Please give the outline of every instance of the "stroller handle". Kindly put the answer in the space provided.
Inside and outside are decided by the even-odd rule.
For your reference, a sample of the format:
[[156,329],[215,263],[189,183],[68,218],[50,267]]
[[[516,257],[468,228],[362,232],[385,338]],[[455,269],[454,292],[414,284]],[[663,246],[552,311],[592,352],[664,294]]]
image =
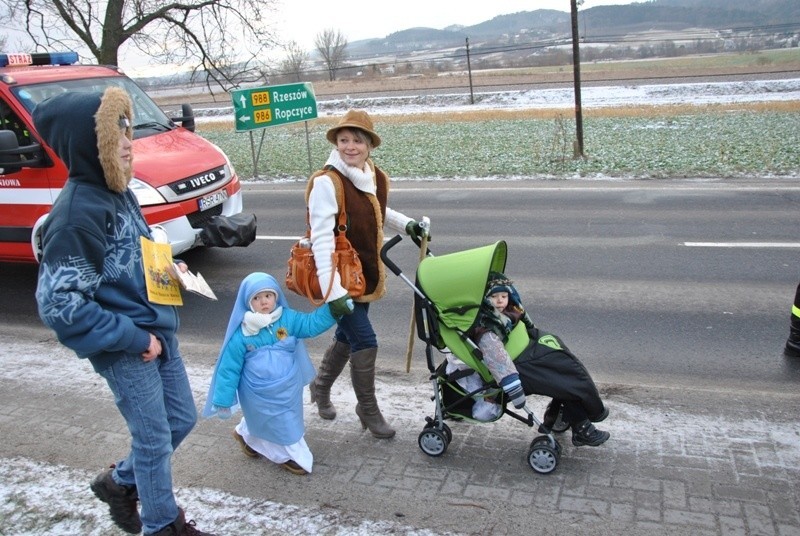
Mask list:
[[394,262],[389,259],[388,254],[388,250],[393,247],[402,240],[402,236],[398,234],[384,244],[381,249],[380,254],[380,258],[389,269],[398,277],[402,272],[398,266]]

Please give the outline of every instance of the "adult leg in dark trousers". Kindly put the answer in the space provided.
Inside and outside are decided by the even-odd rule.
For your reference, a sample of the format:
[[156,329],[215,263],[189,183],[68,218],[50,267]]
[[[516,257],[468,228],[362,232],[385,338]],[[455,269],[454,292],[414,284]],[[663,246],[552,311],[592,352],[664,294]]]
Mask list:
[[792,357],[800,357],[800,284],[798,284],[791,312],[790,325],[790,334],[786,342],[784,350],[785,355]]

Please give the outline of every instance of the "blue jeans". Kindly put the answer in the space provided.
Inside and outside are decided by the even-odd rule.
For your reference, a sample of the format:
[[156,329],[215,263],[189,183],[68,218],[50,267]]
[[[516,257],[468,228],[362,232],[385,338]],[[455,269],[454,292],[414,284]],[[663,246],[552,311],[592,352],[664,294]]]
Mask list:
[[141,505],[141,518],[144,534],[154,533],[173,522],[178,516],[178,508],[173,494],[171,460],[172,453],[193,428],[197,420],[197,413],[186,371],[179,353],[174,353],[168,361],[160,358],[145,363],[140,355],[129,355],[120,359],[100,373],[106,380],[115,397],[116,405],[126,422],[132,438],[131,450],[127,457],[117,463],[112,478],[119,484],[127,486],[136,485]]
[[343,316],[338,322],[337,328],[335,334],[336,340],[350,345],[352,353],[365,349],[377,347],[377,338],[368,316],[369,308],[369,303],[354,302],[354,310],[352,314]]

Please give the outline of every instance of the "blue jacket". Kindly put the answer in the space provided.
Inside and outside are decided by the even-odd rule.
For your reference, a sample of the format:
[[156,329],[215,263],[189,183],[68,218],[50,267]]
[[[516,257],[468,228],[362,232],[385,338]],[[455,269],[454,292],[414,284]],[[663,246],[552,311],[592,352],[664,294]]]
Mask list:
[[65,93],[42,102],[34,110],[33,121],[44,140],[68,166],[69,178],[54,204],[43,226],[43,252],[36,295],[40,317],[45,324],[54,330],[60,342],[91,362],[95,370],[101,371],[126,354],[141,354],[149,348],[151,332],[161,340],[165,360],[177,353],[178,314],[174,307],[150,303],[147,298],[140,237],[150,237],[150,231],[133,194],[127,187],[130,177],[121,168],[118,157],[120,119],[127,116],[130,125],[132,111],[129,96],[120,88],[111,88],[103,94]]

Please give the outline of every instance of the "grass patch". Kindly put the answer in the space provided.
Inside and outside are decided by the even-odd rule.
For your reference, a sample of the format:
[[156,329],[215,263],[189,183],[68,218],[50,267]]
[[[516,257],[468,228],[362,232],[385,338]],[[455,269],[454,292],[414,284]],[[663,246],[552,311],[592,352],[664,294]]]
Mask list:
[[[574,117],[561,110],[485,110],[376,117],[376,128],[385,143],[373,153],[373,159],[393,177],[413,179],[428,178],[509,178],[524,177],[559,178],[605,176],[653,178],[700,177],[732,177],[754,175],[800,176],[800,102],[783,101],[774,103],[656,106],[590,109],[584,112],[584,158],[573,158]],[[261,179],[304,179],[310,173],[304,123],[295,123],[277,128],[253,131],[256,147],[263,132],[264,140],[258,170]],[[229,156],[243,180],[254,176],[250,140],[248,133],[234,133],[232,121],[198,124],[198,133],[220,146]],[[335,122],[336,118],[320,118],[308,124],[312,166],[315,170],[324,163],[332,147],[325,139],[325,132]]]

